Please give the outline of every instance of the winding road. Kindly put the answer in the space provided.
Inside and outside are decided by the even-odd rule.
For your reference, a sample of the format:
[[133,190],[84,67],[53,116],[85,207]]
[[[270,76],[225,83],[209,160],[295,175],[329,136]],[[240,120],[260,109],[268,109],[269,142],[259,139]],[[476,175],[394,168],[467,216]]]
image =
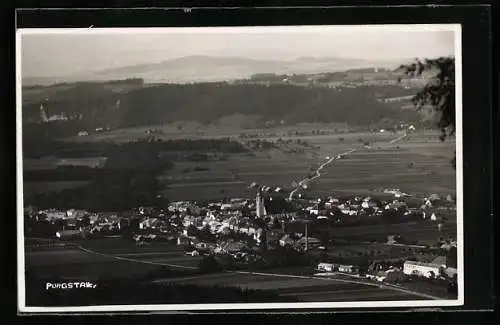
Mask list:
[[[334,161],[345,155],[348,155],[359,150],[360,149],[351,149],[347,151],[339,154],[334,155],[329,159],[318,167],[315,172],[315,176],[311,177],[307,177],[300,181],[296,187],[290,192],[289,199],[291,200],[297,191],[301,189],[305,185],[315,180],[316,179],[321,177],[321,170],[330,164]],[[390,141],[391,142],[388,143],[393,144],[407,137],[407,133],[405,132],[404,134],[397,138]]]

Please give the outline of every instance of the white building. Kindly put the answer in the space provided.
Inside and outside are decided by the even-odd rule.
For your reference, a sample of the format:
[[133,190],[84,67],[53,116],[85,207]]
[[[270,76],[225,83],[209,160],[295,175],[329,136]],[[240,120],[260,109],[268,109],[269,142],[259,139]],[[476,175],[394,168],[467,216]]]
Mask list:
[[405,261],[403,268],[403,273],[407,275],[415,275],[428,278],[435,277],[440,274],[440,269],[441,265],[431,263],[427,263],[415,261]]
[[355,273],[359,270],[358,269],[356,266],[352,265],[339,265],[338,267],[338,271],[344,273]]
[[319,271],[328,272],[332,272],[336,269],[335,268],[334,264],[330,263],[319,263],[317,267],[318,272]]
[[371,201],[363,201],[363,203],[361,205],[362,208],[366,209],[376,207],[377,204],[375,202]]

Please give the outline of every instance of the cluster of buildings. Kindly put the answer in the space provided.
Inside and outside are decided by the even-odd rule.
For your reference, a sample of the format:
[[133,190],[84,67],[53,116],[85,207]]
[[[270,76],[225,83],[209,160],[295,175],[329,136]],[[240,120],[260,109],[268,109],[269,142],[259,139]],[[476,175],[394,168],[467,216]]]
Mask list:
[[372,71],[359,72],[352,75],[341,73],[342,75],[333,76],[331,73],[293,76],[269,74],[261,74],[250,79],[238,81],[238,83],[257,84],[268,86],[279,84],[284,84],[308,87],[325,87],[341,89],[344,88],[353,88],[361,86],[379,86],[390,85],[399,86],[406,89],[422,87],[428,80],[422,77],[402,77],[395,75],[391,75],[385,74],[377,75],[379,69],[372,69]]
[[[175,245],[185,246],[189,255],[214,254],[229,254],[236,260],[250,262],[259,259],[259,249],[271,250],[286,247],[300,252],[326,250],[328,245],[324,238],[320,239],[311,236],[311,229],[321,227],[325,221],[335,223],[345,220],[363,220],[368,216],[375,217],[389,211],[394,212],[403,217],[420,212],[423,217],[435,221],[440,221],[435,209],[440,198],[434,195],[426,198],[421,208],[410,208],[403,199],[380,201],[369,196],[342,198],[329,197],[316,199],[295,199],[291,201],[279,193],[265,193],[259,187],[255,199],[235,198],[223,201],[201,202],[186,201],[172,202],[165,208],[142,207],[121,213],[95,213],[83,210],[72,209],[64,211],[54,209],[40,210],[30,207],[25,208],[25,226],[28,230],[28,236],[41,233],[35,230],[39,227],[47,229],[46,235],[64,240],[111,236],[122,236],[129,233],[131,239],[140,245],[155,241],[169,242]],[[441,275],[443,266],[436,263],[427,263],[407,261],[399,268],[377,269],[369,274],[382,281],[395,278],[399,275],[416,275],[426,277]],[[317,267],[320,272],[337,272],[355,274],[359,272],[358,266],[323,263]],[[452,246],[457,243],[449,242],[447,246]]]
[[427,262],[412,260],[406,260],[401,265],[373,263],[367,269],[362,271],[359,266],[353,265],[347,265],[335,263],[327,263],[323,262],[318,264],[316,268],[318,275],[332,275],[336,273],[358,276],[362,276],[366,278],[380,282],[399,283],[413,277],[416,277],[425,280],[447,280],[456,281],[457,275],[457,267],[448,263],[445,256],[438,256],[433,261]]
[[[159,237],[188,236],[188,229],[206,230],[215,235],[241,234],[252,238],[258,245],[262,244],[263,238],[274,239],[276,243],[300,242],[301,236],[305,236],[304,230],[295,236],[285,231],[286,226],[292,223],[319,221],[336,223],[362,221],[368,217],[377,217],[389,212],[402,218],[417,215],[423,219],[434,221],[442,228],[440,197],[434,194],[425,198],[420,208],[410,208],[404,199],[406,195],[397,189],[387,190],[394,194],[395,199],[383,201],[369,197],[353,197],[340,199],[331,196],[317,199],[295,199],[291,205],[290,199],[284,198],[279,187],[267,187],[252,183],[249,187],[257,189],[256,200],[236,198],[218,202],[172,202],[164,209],[140,208],[124,213],[95,213],[74,209],[66,211],[51,209],[28,213],[32,227],[40,222],[58,225],[57,231],[78,230],[91,235],[97,235],[101,233],[118,232],[127,227],[140,234],[164,235]],[[315,240],[311,239],[308,244],[315,244]],[[146,238],[155,238],[159,236],[150,236]]]

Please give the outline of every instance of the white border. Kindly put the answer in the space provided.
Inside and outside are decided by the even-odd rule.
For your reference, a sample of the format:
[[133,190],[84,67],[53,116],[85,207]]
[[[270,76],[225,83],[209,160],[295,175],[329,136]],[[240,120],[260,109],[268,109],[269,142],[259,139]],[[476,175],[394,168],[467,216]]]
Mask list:
[[[297,309],[336,308],[345,308],[404,307],[408,308],[417,307],[431,307],[460,306],[464,304],[464,284],[463,199],[462,102],[462,58],[461,25],[457,24],[444,24],[440,25],[428,24],[404,25],[368,25],[346,26],[280,26],[258,27],[212,27],[152,28],[94,28],[50,29],[17,29],[16,34],[16,94],[17,185],[18,204],[17,209],[18,299],[18,311],[24,313],[99,312],[153,311],[225,310]],[[455,36],[455,47],[456,109],[456,160],[457,228],[457,244],[458,300],[418,300],[396,301],[328,302],[300,303],[249,303],[215,304],[121,305],[109,305],[77,307],[26,307],[25,279],[24,231],[23,175],[22,152],[22,106],[21,35],[46,34],[128,34],[132,33],[147,34],[172,33],[255,33],[269,32],[302,33],[333,31],[356,30],[423,31],[453,31]]]
[[452,31],[456,32],[461,29],[459,24],[394,24],[392,25],[312,25],[290,26],[255,26],[233,27],[176,27],[154,28],[150,27],[146,28],[134,28],[130,27],[120,28],[98,28],[90,26],[87,28],[38,28],[18,29],[17,32],[24,35],[43,34],[102,34],[163,34],[167,33],[186,34],[210,34],[214,33],[235,34],[270,33],[268,32],[291,33],[331,32],[336,31],[365,31],[369,30],[373,31],[390,32],[394,31],[417,32],[425,32]]

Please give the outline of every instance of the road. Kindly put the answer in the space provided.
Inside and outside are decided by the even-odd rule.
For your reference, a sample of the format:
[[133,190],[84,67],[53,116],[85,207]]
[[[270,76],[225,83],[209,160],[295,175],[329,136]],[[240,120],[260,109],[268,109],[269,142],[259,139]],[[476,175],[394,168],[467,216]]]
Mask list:
[[[295,189],[290,192],[289,199],[291,200],[297,191],[301,189],[305,185],[315,180],[316,179],[321,177],[321,173],[320,173],[323,169],[334,161],[340,159],[341,156],[348,155],[359,150],[360,149],[351,149],[347,151],[339,154],[335,154],[325,162],[323,163],[316,169],[315,174],[312,178],[308,176],[299,182]],[[404,134],[394,139],[388,143],[393,144],[407,137],[407,133],[405,132]]]
[[[384,284],[369,282],[362,279],[353,279],[345,277],[326,277],[286,274],[284,269],[268,272],[228,271],[215,274],[207,274],[191,276],[159,279],[155,282],[176,282],[188,284],[234,286],[250,289],[269,290],[285,296],[296,296],[302,301],[349,301],[441,299],[415,291]],[[26,255],[26,266],[39,272],[49,275],[57,274],[58,276],[83,280],[93,280],[108,276],[130,277],[132,279],[163,267],[179,270],[196,270],[200,257],[187,256],[180,252],[127,252],[122,250],[117,254],[103,253],[80,246],[72,248],[62,248],[32,252]]]

